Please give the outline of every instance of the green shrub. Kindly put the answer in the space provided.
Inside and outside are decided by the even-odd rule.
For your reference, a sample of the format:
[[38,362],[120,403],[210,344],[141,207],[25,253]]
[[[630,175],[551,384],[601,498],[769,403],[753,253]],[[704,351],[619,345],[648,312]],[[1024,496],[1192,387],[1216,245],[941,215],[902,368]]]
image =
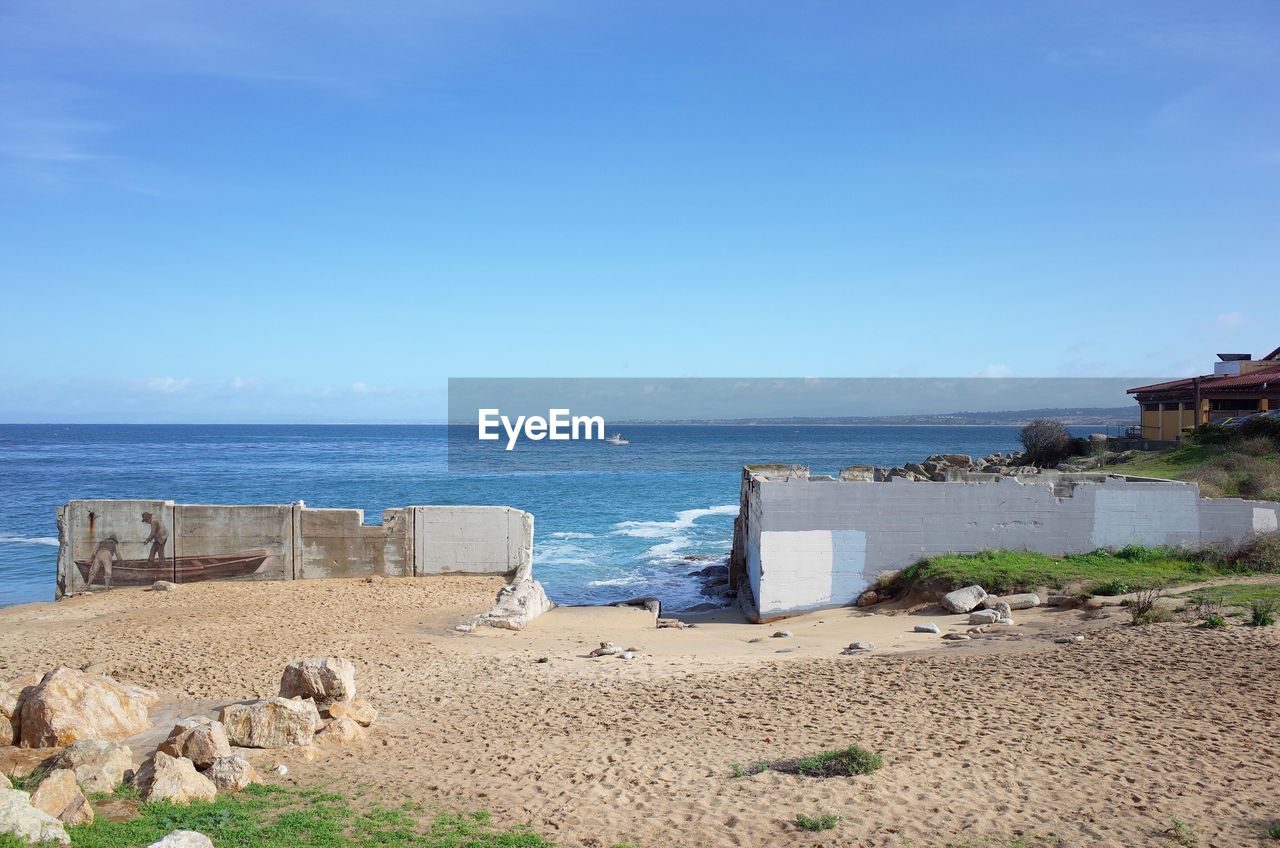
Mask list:
[[1267,832],[1267,835],[1269,839],[1280,841],[1280,822],[1277,822],[1270,827]]
[[1253,626],[1273,626],[1276,622],[1277,602],[1273,599],[1261,599],[1250,602],[1250,619],[1249,623]]
[[855,744],[850,747],[823,752],[807,758],[772,764],[775,770],[807,776],[825,777],[863,775],[868,774],[882,767],[883,762],[880,756]]
[[829,830],[833,828],[840,821],[840,817],[832,814],[821,814],[815,817],[809,816],[799,812],[795,817],[796,824],[803,830],[815,832]]
[[1205,616],[1199,627],[1206,629],[1225,629],[1229,626],[1226,620],[1222,615],[1215,613]]
[[1183,848],[1195,848],[1199,843],[1199,838],[1192,827],[1179,819],[1173,819],[1171,828],[1167,831],[1171,834],[1175,843]]
[[1092,587],[1091,594],[1101,596],[1114,596],[1127,594],[1131,591],[1131,587],[1125,582],[1119,579],[1111,579],[1097,584]]

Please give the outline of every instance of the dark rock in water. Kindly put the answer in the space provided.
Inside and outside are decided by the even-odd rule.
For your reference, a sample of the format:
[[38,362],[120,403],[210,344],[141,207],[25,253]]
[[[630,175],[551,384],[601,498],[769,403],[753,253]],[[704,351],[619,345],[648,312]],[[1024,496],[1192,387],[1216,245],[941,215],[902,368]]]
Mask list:
[[614,602],[610,606],[619,607],[638,607],[643,608],[657,616],[661,615],[661,604],[659,598],[649,597],[637,598]]
[[728,565],[719,564],[712,565],[691,573],[690,577],[697,577],[705,579],[720,578],[727,581],[729,577],[729,569]]
[[683,560],[687,562],[723,562],[726,557],[714,555],[700,555],[694,554],[682,557]]

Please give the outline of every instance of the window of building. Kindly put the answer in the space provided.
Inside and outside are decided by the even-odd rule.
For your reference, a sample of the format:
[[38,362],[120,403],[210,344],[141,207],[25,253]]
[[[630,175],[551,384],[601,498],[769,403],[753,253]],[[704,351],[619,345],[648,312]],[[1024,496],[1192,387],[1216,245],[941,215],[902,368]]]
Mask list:
[[1210,401],[1210,409],[1213,411],[1244,411],[1257,410],[1260,402],[1256,399],[1216,399]]
[[1149,402],[1142,405],[1144,411],[1156,412],[1160,411],[1160,403],[1156,402]]

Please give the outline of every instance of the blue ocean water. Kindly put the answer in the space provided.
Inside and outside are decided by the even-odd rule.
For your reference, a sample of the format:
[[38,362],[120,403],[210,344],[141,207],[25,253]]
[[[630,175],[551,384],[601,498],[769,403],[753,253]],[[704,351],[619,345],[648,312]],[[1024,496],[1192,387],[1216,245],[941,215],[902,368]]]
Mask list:
[[568,604],[599,603],[640,595],[658,595],[673,610],[703,601],[693,572],[729,552],[742,465],[782,461],[809,465],[815,473],[832,473],[849,464],[896,465],[937,453],[984,454],[1017,448],[1017,427],[955,427],[631,426],[624,428],[630,446],[610,446],[597,442],[522,443],[514,452],[474,440],[474,429],[442,426],[269,425],[0,425],[0,606],[53,598],[57,547],[55,506],[74,498],[152,498],[194,503],[286,503],[302,499],[311,507],[363,507],[368,522],[378,523],[383,507],[446,504],[511,505],[535,515],[535,573],[555,601]]

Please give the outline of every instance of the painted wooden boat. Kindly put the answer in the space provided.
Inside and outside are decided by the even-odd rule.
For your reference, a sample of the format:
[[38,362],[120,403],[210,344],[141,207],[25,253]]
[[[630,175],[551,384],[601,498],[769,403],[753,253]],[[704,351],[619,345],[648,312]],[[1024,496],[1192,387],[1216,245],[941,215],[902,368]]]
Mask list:
[[[145,560],[122,560],[112,564],[112,586],[132,586],[149,585],[158,580],[168,580],[181,583],[215,579],[228,579],[251,575],[258,569],[269,555],[266,550],[259,549],[226,554],[209,555],[168,558],[163,565],[155,562],[149,563]],[[92,560],[77,560],[76,564],[83,579],[87,582],[92,564]],[[103,581],[103,577],[98,574],[97,579],[99,586]]]

